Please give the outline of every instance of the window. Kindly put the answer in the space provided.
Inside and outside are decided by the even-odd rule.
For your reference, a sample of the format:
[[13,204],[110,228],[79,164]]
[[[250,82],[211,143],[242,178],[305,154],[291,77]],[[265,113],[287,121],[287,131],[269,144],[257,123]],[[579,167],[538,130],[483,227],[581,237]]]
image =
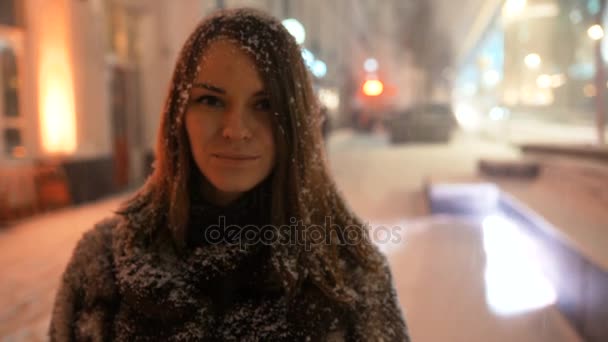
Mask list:
[[5,154],[10,158],[20,158],[24,157],[25,151],[23,146],[21,133],[19,129],[13,128],[7,128],[4,132],[4,138]]
[[0,25],[9,26],[19,26],[19,22],[20,22],[18,13],[19,9],[18,6],[17,1],[13,0],[0,0]]
[[4,116],[11,117],[19,117],[18,94],[18,82],[16,57],[12,49],[7,46],[3,46],[0,39],[0,86],[1,94],[3,97],[3,103],[4,105],[2,109]]
[[[19,28],[13,28],[2,25],[0,32],[0,161],[10,159],[20,159],[26,157],[26,147],[29,146],[28,141],[23,141],[27,137],[26,130],[27,124],[25,113],[21,112],[20,102],[23,96],[20,79],[19,61],[22,55],[23,31]],[[6,3],[0,0],[0,10],[7,7]]]

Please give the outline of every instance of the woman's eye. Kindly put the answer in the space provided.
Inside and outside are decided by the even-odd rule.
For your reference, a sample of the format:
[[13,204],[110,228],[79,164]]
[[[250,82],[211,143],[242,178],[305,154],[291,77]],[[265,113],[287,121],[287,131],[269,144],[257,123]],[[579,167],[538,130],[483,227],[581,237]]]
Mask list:
[[268,99],[264,99],[259,101],[258,101],[255,106],[256,110],[265,111],[269,111],[271,108],[270,100]]
[[196,102],[210,107],[221,107],[223,104],[220,99],[214,96],[208,95],[204,95],[199,97],[196,99]]

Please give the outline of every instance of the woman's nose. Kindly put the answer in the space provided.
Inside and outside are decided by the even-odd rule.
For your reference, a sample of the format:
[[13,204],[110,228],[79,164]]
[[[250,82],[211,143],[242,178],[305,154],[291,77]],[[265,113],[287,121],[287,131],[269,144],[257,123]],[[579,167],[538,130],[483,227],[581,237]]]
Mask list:
[[246,110],[241,108],[232,108],[225,112],[223,124],[222,136],[227,139],[234,140],[246,140],[251,138],[251,131],[247,124],[246,119]]

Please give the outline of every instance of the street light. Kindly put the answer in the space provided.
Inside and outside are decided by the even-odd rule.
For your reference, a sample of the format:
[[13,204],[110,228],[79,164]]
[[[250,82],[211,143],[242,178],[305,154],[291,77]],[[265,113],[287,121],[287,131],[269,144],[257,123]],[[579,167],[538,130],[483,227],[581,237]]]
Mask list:
[[300,44],[304,43],[306,37],[306,33],[304,27],[298,20],[293,18],[289,18],[282,21],[282,24],[295,39],[298,44]]
[[542,61],[541,57],[538,54],[534,53],[530,53],[532,54],[528,54],[525,58],[524,61],[527,67],[531,69],[536,69],[541,66]]
[[313,65],[312,68],[312,72],[315,77],[319,78],[323,78],[327,73],[327,67],[325,63],[321,60],[317,59],[318,60],[315,60]]
[[368,72],[371,73],[377,71],[378,69],[378,61],[374,58],[369,58],[365,61],[364,65],[364,69]]
[[38,97],[39,101],[38,112],[40,123],[40,134],[42,146],[45,151],[52,154],[73,154],[78,147],[77,132],[78,125],[75,104],[74,68],[69,51],[69,32],[63,23],[68,18],[62,7],[57,7],[47,2],[42,9],[50,15],[41,16],[42,20],[41,25],[46,28],[37,36],[38,42],[37,67]]
[[537,86],[542,89],[547,89],[552,87],[553,81],[551,76],[546,74],[541,74],[543,75],[538,76],[536,80]]
[[384,89],[383,83],[381,81],[377,80],[366,80],[363,86],[363,93],[368,96],[378,96],[382,94]]
[[308,68],[312,68],[314,64],[315,61],[315,57],[313,53],[307,49],[303,47],[302,52],[302,56],[305,63]]
[[591,26],[587,31],[588,36],[593,40],[597,40],[595,41],[602,39],[604,36],[604,31],[602,27],[602,26],[596,24],[596,25]]
[[496,70],[489,70],[484,73],[483,79],[485,84],[490,87],[495,87],[500,81],[500,73]]
[[527,1],[525,0],[507,0],[503,8],[503,12],[506,17],[515,17],[521,14],[524,10],[526,6]]

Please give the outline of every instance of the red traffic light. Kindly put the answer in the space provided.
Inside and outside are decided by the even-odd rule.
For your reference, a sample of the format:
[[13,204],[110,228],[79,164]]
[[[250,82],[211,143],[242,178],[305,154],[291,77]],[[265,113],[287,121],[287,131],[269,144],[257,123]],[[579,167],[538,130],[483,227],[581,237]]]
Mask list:
[[384,89],[384,86],[382,82],[378,80],[366,80],[362,88],[364,94],[368,96],[378,96],[382,94]]

